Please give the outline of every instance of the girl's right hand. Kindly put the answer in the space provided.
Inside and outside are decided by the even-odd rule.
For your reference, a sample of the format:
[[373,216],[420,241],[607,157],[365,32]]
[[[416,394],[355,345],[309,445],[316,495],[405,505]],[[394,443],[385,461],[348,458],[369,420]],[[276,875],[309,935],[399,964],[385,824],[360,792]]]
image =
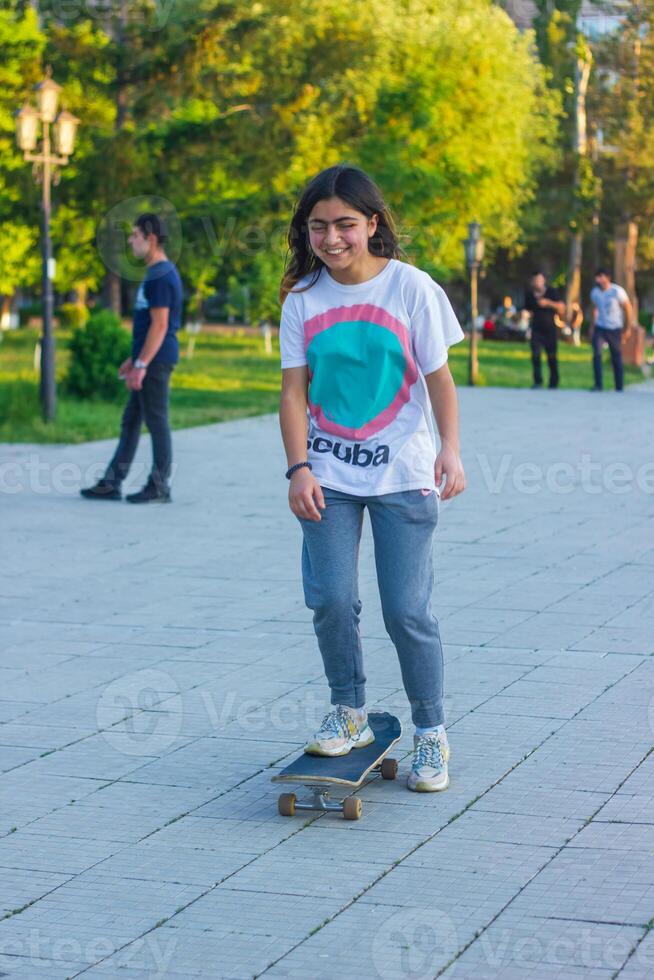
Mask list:
[[304,467],[292,474],[290,482],[289,497],[289,505],[293,513],[299,518],[317,521],[321,521],[321,515],[318,508],[322,509],[326,507],[322,490],[319,483],[308,468]]

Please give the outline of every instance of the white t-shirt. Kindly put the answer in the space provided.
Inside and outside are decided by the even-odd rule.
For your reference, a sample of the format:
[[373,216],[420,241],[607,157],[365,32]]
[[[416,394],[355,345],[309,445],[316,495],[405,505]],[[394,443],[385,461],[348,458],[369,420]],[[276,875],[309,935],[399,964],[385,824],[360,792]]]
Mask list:
[[[281,368],[309,365],[308,415],[308,457],[320,485],[363,497],[412,489],[435,489],[434,466],[437,452],[432,410],[424,376],[446,364],[448,347],[460,341],[464,335],[443,289],[426,273],[394,258],[369,281],[353,285],[341,285],[323,268],[316,283],[304,292],[290,292],[283,304],[280,328]],[[312,281],[309,275],[296,284],[296,291]]]
[[624,317],[621,305],[628,301],[628,295],[622,286],[612,283],[606,290],[602,290],[598,285],[591,290],[591,300],[598,309],[597,326],[606,329],[621,329],[624,324]]

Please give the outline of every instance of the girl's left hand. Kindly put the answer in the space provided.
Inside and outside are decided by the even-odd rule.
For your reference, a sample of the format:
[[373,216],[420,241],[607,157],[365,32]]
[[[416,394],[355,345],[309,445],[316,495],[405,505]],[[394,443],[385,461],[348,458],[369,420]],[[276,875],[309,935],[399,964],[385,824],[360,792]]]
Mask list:
[[444,475],[446,479],[445,485],[440,495],[441,500],[447,500],[463,492],[466,486],[466,480],[463,465],[458,451],[449,446],[442,446],[435,463],[435,478],[436,486],[440,488]]

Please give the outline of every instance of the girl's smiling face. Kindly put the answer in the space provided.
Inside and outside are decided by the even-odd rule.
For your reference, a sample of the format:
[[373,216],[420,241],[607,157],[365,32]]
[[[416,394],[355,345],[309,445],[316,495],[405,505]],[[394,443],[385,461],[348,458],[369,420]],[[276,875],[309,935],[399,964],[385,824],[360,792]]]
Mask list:
[[377,229],[377,216],[373,215],[370,219],[337,196],[319,201],[313,208],[308,219],[308,230],[311,249],[331,271],[339,272],[366,265],[369,255],[368,242]]

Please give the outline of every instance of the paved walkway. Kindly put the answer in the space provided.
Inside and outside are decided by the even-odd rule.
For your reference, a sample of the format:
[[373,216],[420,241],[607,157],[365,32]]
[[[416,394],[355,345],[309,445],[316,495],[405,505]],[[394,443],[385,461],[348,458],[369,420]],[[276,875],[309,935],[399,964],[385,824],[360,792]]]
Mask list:
[[[408,793],[402,782],[373,782],[362,793],[364,819],[351,824],[334,815],[278,817],[271,774],[293,756],[325,706],[325,686],[299,579],[299,530],[287,507],[281,448],[274,416],[177,433],[174,506],[142,508],[82,501],[76,491],[108,457],[108,443],[73,447],[0,447],[0,525],[3,559],[0,594],[0,917],[0,974],[33,980],[83,975],[123,978],[332,978],[340,976],[402,980],[429,978],[652,978],[654,964],[654,785],[654,391],[643,385],[624,393],[462,390],[463,432],[470,489],[441,510],[435,596],[446,649],[447,720],[453,752],[451,789],[435,796]],[[370,701],[409,720],[395,656],[381,623],[367,526],[362,554],[363,619]],[[407,724],[400,757],[404,777],[412,732]]]

